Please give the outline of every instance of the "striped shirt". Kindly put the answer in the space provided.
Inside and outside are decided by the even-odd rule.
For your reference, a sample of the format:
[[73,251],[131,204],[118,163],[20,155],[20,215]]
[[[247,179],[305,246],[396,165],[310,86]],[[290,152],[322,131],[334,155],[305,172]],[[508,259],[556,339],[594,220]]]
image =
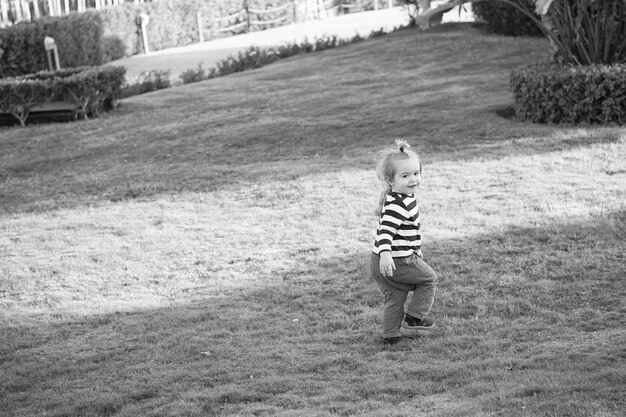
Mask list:
[[409,256],[420,249],[421,243],[419,207],[415,196],[393,192],[389,192],[386,198],[379,221],[376,237],[372,251],[376,254],[390,250],[392,257],[402,257]]

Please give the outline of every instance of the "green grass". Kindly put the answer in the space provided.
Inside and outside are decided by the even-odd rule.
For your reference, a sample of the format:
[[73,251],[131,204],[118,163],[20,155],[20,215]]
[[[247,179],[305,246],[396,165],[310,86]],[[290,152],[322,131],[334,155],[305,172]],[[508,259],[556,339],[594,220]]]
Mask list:
[[[502,116],[512,104],[507,78],[511,69],[544,57],[550,50],[545,40],[488,36],[468,25],[447,25],[433,31],[406,30],[340,48],[299,56],[256,70],[125,99],[119,109],[93,121],[0,129],[0,364],[0,408],[3,416],[350,416],[619,416],[626,405],[625,332],[626,130],[621,127],[531,126]],[[407,138],[421,155],[426,166],[421,194],[425,257],[441,277],[432,316],[438,325],[430,334],[408,335],[399,345],[385,348],[380,339],[381,297],[368,276],[369,252],[376,224],[373,212],[380,189],[374,173],[375,153],[398,137]]]

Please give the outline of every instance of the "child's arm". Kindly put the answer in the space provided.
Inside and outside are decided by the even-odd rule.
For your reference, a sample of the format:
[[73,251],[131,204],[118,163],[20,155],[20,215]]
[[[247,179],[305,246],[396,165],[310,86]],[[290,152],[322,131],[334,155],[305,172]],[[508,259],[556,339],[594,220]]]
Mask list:
[[393,277],[393,271],[396,269],[395,264],[391,255],[391,252],[387,251],[380,252],[380,261],[379,265],[380,273],[385,277]]

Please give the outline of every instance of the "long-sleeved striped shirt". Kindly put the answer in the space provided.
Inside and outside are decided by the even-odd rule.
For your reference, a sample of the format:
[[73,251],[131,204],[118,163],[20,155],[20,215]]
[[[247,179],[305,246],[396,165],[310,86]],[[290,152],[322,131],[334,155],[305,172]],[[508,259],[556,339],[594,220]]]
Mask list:
[[373,248],[373,252],[377,254],[390,250],[392,257],[402,257],[409,256],[420,249],[421,244],[420,223],[420,216],[418,204],[414,195],[410,195],[392,192],[389,192],[386,198],[379,221],[376,237]]

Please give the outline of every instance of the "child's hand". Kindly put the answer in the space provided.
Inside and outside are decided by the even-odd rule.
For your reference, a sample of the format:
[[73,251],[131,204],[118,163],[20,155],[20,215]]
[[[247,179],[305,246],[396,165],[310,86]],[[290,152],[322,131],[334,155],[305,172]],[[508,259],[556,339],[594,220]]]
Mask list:
[[392,257],[390,252],[382,252],[380,255],[380,262],[379,266],[380,272],[384,277],[393,277],[393,272],[396,268]]

